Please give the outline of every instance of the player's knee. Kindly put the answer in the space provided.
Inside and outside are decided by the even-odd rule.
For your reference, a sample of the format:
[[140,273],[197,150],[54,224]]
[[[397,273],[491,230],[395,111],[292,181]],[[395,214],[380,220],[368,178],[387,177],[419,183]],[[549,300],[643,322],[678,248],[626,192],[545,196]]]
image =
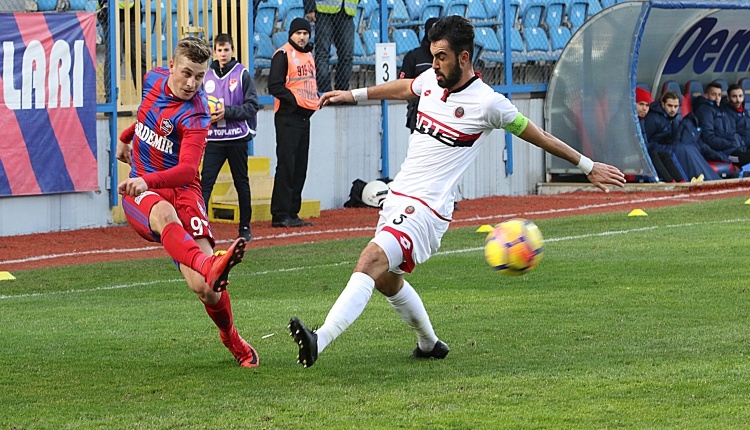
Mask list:
[[356,272],[361,272],[366,274],[374,279],[378,279],[382,274],[388,271],[389,267],[389,259],[383,249],[378,245],[376,243],[370,242],[361,253],[354,270]]
[[149,214],[149,223],[151,227],[151,230],[158,234],[161,234],[161,232],[166,225],[173,222],[180,222],[179,218],[173,206],[169,203],[165,201],[161,201],[154,205]]

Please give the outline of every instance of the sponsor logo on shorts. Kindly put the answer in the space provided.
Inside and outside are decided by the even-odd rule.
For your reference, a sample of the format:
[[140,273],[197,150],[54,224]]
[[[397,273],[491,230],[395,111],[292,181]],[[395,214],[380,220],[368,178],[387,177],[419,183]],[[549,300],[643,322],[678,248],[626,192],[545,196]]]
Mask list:
[[413,214],[415,210],[414,206],[410,206],[412,205],[405,207],[405,213],[408,214]]
[[137,196],[136,196],[134,200],[135,204],[140,205],[140,203],[142,200],[144,198],[149,195],[158,195],[154,192],[150,191],[145,191],[143,192]]

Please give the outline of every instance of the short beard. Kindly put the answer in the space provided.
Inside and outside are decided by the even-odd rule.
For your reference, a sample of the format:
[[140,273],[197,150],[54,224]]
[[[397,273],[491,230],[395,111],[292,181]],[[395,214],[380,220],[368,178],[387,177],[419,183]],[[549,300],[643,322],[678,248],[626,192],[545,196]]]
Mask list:
[[455,86],[460,80],[462,75],[462,71],[458,60],[458,56],[456,56],[456,61],[455,66],[448,75],[444,75],[442,83],[438,80],[438,85],[443,88],[451,88]]

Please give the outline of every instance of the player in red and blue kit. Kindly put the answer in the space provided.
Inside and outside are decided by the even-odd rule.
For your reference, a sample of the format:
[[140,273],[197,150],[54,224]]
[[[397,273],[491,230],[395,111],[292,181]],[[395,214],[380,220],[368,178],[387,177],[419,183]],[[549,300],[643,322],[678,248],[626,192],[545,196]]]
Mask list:
[[129,178],[118,185],[118,191],[123,197],[123,208],[128,222],[141,236],[150,241],[161,242],[167,252],[175,261],[190,287],[204,304],[207,312],[219,329],[221,339],[242,367],[256,367],[259,363],[257,353],[238,333],[234,325],[230,297],[226,289],[230,269],[242,261],[246,243],[242,237],[235,240],[224,255],[214,256],[215,241],[211,231],[201,191],[198,169],[205,146],[210,119],[205,96],[201,87],[212,51],[203,40],[191,36],[178,42],[169,68],[157,68],[149,72],[144,79],[144,96],[137,115],[137,121],[121,134],[117,147],[117,159],[132,166]]

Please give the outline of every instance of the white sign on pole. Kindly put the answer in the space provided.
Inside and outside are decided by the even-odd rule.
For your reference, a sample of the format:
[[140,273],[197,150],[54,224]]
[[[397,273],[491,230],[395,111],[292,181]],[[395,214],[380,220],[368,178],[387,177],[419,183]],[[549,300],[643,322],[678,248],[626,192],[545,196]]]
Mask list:
[[392,81],[397,79],[396,56],[396,48],[395,43],[376,43],[376,85]]

